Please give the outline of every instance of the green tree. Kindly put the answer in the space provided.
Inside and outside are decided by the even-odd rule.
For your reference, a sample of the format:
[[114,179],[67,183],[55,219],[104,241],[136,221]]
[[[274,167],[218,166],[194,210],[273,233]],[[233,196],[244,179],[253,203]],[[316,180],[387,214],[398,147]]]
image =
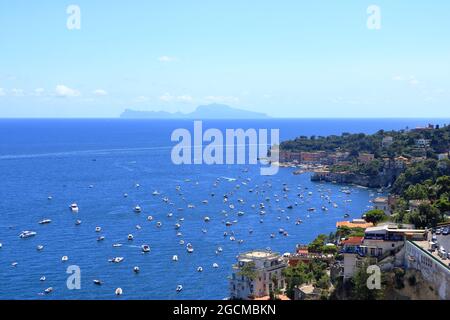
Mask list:
[[386,219],[386,216],[383,210],[375,209],[373,210],[371,210],[365,213],[365,220],[372,223],[376,224],[385,219]]

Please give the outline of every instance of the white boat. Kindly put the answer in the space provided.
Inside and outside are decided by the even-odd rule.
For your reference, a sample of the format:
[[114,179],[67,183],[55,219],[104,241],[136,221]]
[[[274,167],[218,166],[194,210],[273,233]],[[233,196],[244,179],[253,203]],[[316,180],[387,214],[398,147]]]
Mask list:
[[140,268],[137,266],[133,268],[133,270],[135,273],[139,273],[140,272]]
[[53,199],[52,196],[48,196],[48,200],[52,200]]
[[52,220],[48,219],[44,219],[40,221],[39,222],[40,225],[48,224],[52,222]]
[[184,240],[180,240],[179,243],[180,245],[184,245],[185,241]]
[[155,190],[152,194],[153,196],[157,196],[161,194],[159,192]]
[[182,285],[178,285],[176,289],[176,293],[177,291],[178,293],[182,291],[183,290],[183,286]]
[[69,260],[68,256],[63,256],[61,259],[62,262],[65,262]]
[[101,232],[102,228],[100,227],[96,227],[95,230],[97,233],[100,232]]
[[213,268],[217,268],[215,269],[219,268],[219,265],[216,263],[214,263],[213,266]]
[[102,285],[102,282],[99,280],[96,279],[94,280],[93,281],[95,285],[100,285],[98,286]]
[[113,244],[114,249],[115,248],[122,247],[122,244]]
[[17,267],[18,266],[18,262],[14,262],[10,265],[13,267]]
[[115,291],[115,293],[118,297],[119,296],[123,294],[123,290],[121,288],[117,288]]
[[76,203],[74,203],[70,205],[70,210],[75,213],[77,213],[79,211],[79,207],[78,206]]
[[105,239],[105,237],[104,236],[100,236],[97,240],[99,242],[106,240]]
[[142,212],[142,208],[139,206],[135,206],[134,211],[136,213],[141,213]]
[[49,293],[53,292],[53,289],[54,288],[50,287],[44,290],[45,295],[46,294],[51,294]]
[[153,216],[148,216],[147,219],[149,221],[153,221]]
[[175,229],[177,230],[181,228],[181,224],[177,223],[175,225]]
[[44,276],[43,275],[40,279],[41,283],[42,282],[46,281],[46,277]]
[[125,192],[123,195],[124,198],[127,198],[128,196],[127,192],[126,194]]
[[23,239],[24,239],[36,236],[37,234],[36,232],[32,231],[24,231],[18,236]]
[[210,222],[211,219],[207,216],[204,218],[205,223],[206,222]]
[[175,255],[172,257],[172,261],[177,262],[178,261],[178,257],[179,256]]
[[79,226],[80,224],[81,226],[82,221],[81,220],[77,220],[75,223],[75,225]]
[[168,213],[167,216],[168,217],[170,218],[173,217],[173,213]]
[[116,257],[114,258],[109,260],[110,262],[115,263],[117,264],[122,262],[124,259],[123,257]]
[[161,222],[157,222],[156,226],[159,228],[163,227],[162,226],[162,223]]
[[197,270],[197,272],[201,273],[202,271],[203,273],[203,268],[202,267],[198,267]]
[[127,238],[128,238],[129,241],[132,241],[134,238],[135,237],[131,234],[129,234]]
[[191,243],[188,243],[186,247],[188,253],[193,253],[194,251],[193,247]]
[[150,246],[148,245],[142,245],[141,248],[144,253],[147,253],[151,251]]
[[3,245],[2,244],[1,242],[0,244],[0,249],[1,249]]
[[202,203],[204,204],[208,204],[208,200],[203,200]]
[[217,250],[219,252],[223,252],[223,248],[222,247],[218,247]]

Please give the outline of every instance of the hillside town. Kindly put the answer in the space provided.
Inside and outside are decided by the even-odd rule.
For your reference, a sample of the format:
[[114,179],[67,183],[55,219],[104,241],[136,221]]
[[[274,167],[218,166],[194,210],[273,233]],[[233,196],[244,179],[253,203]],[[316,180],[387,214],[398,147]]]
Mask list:
[[[311,172],[311,180],[324,183],[353,184],[386,191],[388,196],[379,196],[372,201],[372,210],[360,213],[362,218],[337,222],[335,234],[320,235],[310,244],[299,244],[291,252],[282,254],[264,250],[256,250],[239,255],[230,278],[230,299],[271,300],[365,299],[450,299],[450,201],[450,164],[449,160],[450,126],[430,125],[426,127],[392,132],[381,131],[372,136],[344,134],[340,137],[303,137],[281,144],[280,167],[296,167],[295,175]],[[380,287],[370,289],[368,285],[373,270],[380,270]]]

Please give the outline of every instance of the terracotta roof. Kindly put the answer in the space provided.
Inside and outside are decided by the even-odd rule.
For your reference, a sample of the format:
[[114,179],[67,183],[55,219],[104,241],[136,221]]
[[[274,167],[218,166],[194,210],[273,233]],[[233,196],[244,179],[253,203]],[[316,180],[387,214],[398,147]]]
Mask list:
[[373,227],[373,223],[368,222],[364,223],[358,223],[347,221],[343,221],[341,222],[337,222],[336,225],[337,228],[341,227],[356,228],[361,228],[365,229],[368,228]]
[[364,238],[365,237],[349,237],[349,238],[341,242],[341,244],[346,245],[360,245],[362,242]]
[[[255,301],[265,301],[270,300],[270,296],[263,296],[263,297],[252,299]],[[284,300],[285,301],[290,300],[287,296],[283,295],[279,295],[276,297],[280,300]]]

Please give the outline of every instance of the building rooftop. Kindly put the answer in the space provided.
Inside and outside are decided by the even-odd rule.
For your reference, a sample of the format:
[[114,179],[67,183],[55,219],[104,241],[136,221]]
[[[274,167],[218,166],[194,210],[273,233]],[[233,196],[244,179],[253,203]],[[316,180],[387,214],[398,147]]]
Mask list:
[[269,259],[278,258],[281,256],[277,253],[263,250],[254,250],[256,251],[252,251],[244,253],[239,255],[239,260],[242,261],[248,260],[263,259]]
[[346,245],[361,245],[364,238],[365,237],[349,237],[348,239],[341,241],[341,244]]
[[364,221],[366,220],[354,220],[352,221],[347,221],[337,222],[336,224],[336,228],[342,227],[355,228],[361,228],[365,229],[368,228],[373,227],[373,223],[369,222]]
[[388,202],[388,198],[386,197],[378,197],[374,199],[373,202],[374,203],[386,203]]

